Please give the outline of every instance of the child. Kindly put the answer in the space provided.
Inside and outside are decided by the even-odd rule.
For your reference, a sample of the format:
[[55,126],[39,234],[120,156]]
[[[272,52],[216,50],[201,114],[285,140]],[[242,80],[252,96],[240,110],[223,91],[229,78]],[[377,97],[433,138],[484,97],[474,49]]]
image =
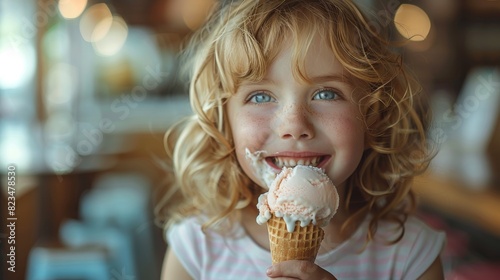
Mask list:
[[[263,279],[267,278],[324,279],[441,279],[443,275],[439,254],[444,244],[444,235],[434,231],[411,215],[416,202],[410,188],[411,179],[426,168],[430,158],[426,148],[425,121],[421,116],[424,109],[417,105],[419,89],[402,64],[399,56],[391,51],[386,41],[371,31],[366,20],[350,0],[244,0],[221,2],[205,26],[194,35],[191,42],[193,59],[190,98],[194,114],[167,131],[165,143],[172,167],[172,184],[169,195],[165,196],[159,214],[166,222],[168,247],[163,270],[163,279]],[[282,262],[272,266],[266,226],[256,224],[258,196],[268,190],[264,179],[249,158],[261,154],[261,165],[278,173],[283,166],[293,166],[297,163],[321,167],[336,185],[340,198],[340,209],[325,229],[325,238],[315,263],[295,260]]]

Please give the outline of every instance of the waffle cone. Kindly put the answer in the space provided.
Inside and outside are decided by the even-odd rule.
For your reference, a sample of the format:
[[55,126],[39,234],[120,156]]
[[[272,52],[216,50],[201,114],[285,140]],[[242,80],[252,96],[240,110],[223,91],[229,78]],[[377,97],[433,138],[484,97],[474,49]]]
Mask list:
[[287,260],[308,260],[314,262],[316,258],[321,243],[324,237],[324,231],[319,226],[313,225],[311,222],[308,226],[302,227],[300,226],[300,222],[296,221],[295,230],[291,233],[287,231],[286,223],[283,218],[276,217],[273,215],[268,221],[267,223],[272,260],[273,264]]

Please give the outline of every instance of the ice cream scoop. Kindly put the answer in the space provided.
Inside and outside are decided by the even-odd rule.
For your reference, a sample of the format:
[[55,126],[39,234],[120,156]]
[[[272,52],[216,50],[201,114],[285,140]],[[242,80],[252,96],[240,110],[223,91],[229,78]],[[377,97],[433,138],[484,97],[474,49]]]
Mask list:
[[298,165],[293,168],[284,167],[271,184],[269,191],[260,196],[257,206],[259,210],[259,214],[256,219],[258,224],[265,224],[271,217],[271,215],[282,218],[286,221],[288,232],[294,232],[296,221],[299,221],[302,227],[306,226],[310,223],[323,227],[327,225],[336,212],[339,204],[339,198],[336,188],[328,176],[319,168],[308,166]]
[[256,221],[260,224],[267,224],[272,262],[276,263],[287,260],[306,260],[314,262],[324,235],[322,227],[326,226],[337,211],[339,200],[336,188],[328,176],[319,168],[299,165],[292,168],[284,167],[271,184],[268,192],[261,195],[257,205],[259,212]]

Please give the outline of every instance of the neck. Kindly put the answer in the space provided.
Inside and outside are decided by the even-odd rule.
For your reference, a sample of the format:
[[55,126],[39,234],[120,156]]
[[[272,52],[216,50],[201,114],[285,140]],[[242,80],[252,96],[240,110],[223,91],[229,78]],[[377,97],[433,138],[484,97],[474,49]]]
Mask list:
[[354,227],[350,227],[344,230],[342,230],[344,224],[349,217],[349,213],[342,209],[340,207],[338,211],[327,226],[323,228],[325,233],[325,236],[320,249],[319,253],[323,253],[332,250],[345,241],[353,234],[357,227],[358,223],[356,221]]

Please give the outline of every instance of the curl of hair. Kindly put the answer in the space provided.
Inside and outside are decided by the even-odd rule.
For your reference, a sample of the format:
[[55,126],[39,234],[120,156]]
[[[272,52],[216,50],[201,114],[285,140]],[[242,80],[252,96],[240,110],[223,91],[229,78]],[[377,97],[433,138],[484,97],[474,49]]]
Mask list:
[[379,220],[393,220],[401,225],[401,233],[394,243],[401,238],[404,232],[404,222],[415,206],[415,198],[410,187],[411,179],[426,169],[431,157],[428,150],[425,131],[428,119],[422,102],[421,89],[389,42],[380,35],[372,31],[364,16],[350,0],[289,0],[283,1],[261,0],[244,0],[240,1],[223,1],[204,27],[193,36],[188,54],[191,72],[190,99],[194,114],[170,129],[165,135],[165,146],[173,167],[174,178],[170,198],[179,193],[184,199],[168,211],[161,207],[159,213],[173,221],[189,215],[202,212],[211,218],[205,226],[217,228],[226,221],[231,220],[233,210],[244,207],[256,199],[259,193],[237,164],[231,134],[225,114],[225,103],[237,89],[242,80],[260,80],[282,48],[285,40],[292,45],[294,77],[309,82],[304,66],[307,52],[315,36],[321,36],[328,45],[345,70],[347,78],[355,88],[355,98],[366,127],[365,142],[367,146],[359,166],[346,182],[345,206],[351,215],[343,225],[343,229],[349,228],[357,218],[369,214],[371,218],[367,240],[373,239]]

